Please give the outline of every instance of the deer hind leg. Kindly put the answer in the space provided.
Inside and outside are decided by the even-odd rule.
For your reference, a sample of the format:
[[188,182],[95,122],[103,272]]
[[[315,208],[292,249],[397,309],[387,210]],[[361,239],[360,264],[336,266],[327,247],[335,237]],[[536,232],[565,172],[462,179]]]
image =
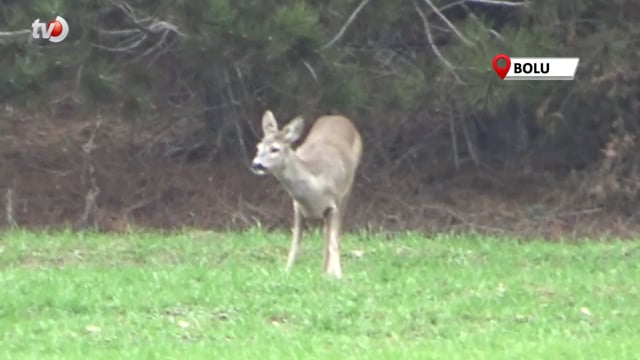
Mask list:
[[342,277],[342,273],[340,261],[340,247],[341,213],[339,209],[334,208],[329,210],[326,216],[325,225],[325,272],[329,275],[338,278]]
[[292,240],[289,252],[288,257],[286,268],[286,272],[290,272],[292,268],[300,249],[302,237],[302,230],[303,222],[302,215],[297,205],[294,202],[294,218],[292,232]]
[[323,271],[327,274],[329,271],[329,263],[330,257],[329,248],[330,240],[329,236],[330,232],[330,211],[332,210],[327,210],[324,215],[323,220],[323,235],[324,239],[323,254]]

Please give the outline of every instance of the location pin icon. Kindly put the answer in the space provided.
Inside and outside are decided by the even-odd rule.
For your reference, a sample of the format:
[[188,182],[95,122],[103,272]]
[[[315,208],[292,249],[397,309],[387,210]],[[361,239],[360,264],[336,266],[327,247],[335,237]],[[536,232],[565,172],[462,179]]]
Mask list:
[[[503,81],[509,71],[511,63],[510,57],[508,55],[504,54],[499,54],[494,57],[493,62],[493,66],[494,70],[498,75]],[[505,62],[505,66],[501,67],[497,64],[499,60],[504,60]]]

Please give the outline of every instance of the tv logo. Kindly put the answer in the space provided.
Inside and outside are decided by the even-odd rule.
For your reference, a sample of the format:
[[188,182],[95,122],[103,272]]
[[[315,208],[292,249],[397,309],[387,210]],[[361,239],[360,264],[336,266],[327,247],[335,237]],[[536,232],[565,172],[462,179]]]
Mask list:
[[40,19],[36,19],[32,24],[32,30],[33,28],[32,37],[35,39],[41,39],[39,38],[47,39],[51,42],[58,43],[64,40],[67,36],[69,32],[69,27],[65,19],[58,15],[55,20],[52,20],[47,23],[40,22]]
[[495,71],[501,79],[506,80],[573,80],[579,63],[579,58],[511,58],[504,54],[497,54],[493,60],[493,66]]

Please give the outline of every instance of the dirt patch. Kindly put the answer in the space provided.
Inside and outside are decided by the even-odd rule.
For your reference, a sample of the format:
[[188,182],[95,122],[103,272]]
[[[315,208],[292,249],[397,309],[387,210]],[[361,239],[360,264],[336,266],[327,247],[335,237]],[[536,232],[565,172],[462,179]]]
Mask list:
[[[16,224],[29,228],[55,227],[77,225],[84,212],[87,194],[91,188],[90,166],[94,168],[94,179],[100,191],[96,199],[96,223],[104,231],[123,231],[132,226],[171,229],[186,227],[209,229],[245,228],[257,225],[286,228],[290,227],[291,203],[274,178],[253,176],[242,156],[172,156],[153,148],[162,134],[164,140],[185,136],[158,129],[132,134],[130,126],[114,120],[103,120],[99,129],[95,131],[96,119],[82,118],[72,119],[14,113],[2,122],[0,142],[0,192],[12,191],[11,213]],[[354,191],[346,224],[348,230],[363,229],[379,231],[419,230],[428,232],[471,229],[481,232],[506,233],[547,237],[609,235],[628,237],[636,235],[640,222],[637,216],[575,200],[575,187],[549,174],[516,174],[471,166],[436,178],[428,167],[413,163],[411,168],[384,168],[365,157]],[[83,147],[94,132],[94,147],[89,157]],[[7,206],[2,206],[3,217],[0,226],[6,226]]]

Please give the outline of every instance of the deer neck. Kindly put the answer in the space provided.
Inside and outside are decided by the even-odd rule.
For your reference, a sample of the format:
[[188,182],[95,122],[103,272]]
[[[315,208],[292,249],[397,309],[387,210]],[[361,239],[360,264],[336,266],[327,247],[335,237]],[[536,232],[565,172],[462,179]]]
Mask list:
[[274,174],[291,197],[298,202],[304,202],[312,194],[316,193],[316,177],[298,157],[294,152],[286,165],[280,172]]

